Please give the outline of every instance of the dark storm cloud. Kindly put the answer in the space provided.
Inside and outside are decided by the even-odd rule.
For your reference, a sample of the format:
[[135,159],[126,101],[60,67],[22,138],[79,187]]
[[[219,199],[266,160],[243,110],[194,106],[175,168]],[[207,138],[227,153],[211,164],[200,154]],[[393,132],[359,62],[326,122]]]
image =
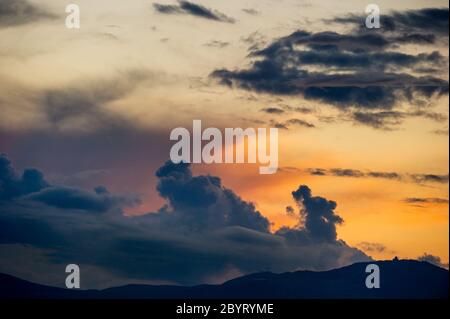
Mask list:
[[93,192],[70,187],[53,186],[55,187],[49,187],[36,193],[30,195],[26,198],[31,200],[44,203],[48,205],[64,209],[72,209],[83,210],[89,212],[97,212],[101,213],[126,207],[133,207],[140,204],[140,200],[136,197],[129,197],[113,195],[104,187],[100,186],[96,187]]
[[334,176],[339,177],[362,178],[375,178],[392,180],[396,180],[406,182],[410,182],[419,184],[432,183],[446,184],[449,180],[449,175],[425,174],[412,174],[393,172],[369,171],[364,171],[356,169],[330,168],[332,169],[316,168],[305,169],[306,173],[311,175],[318,176]]
[[297,190],[292,192],[292,195],[295,201],[300,208],[300,214],[304,224],[304,228],[298,229],[281,228],[277,233],[282,234],[290,240],[304,244],[306,243],[329,242],[337,242],[337,237],[336,226],[343,223],[343,219],[333,211],[338,205],[334,202],[321,197],[312,196],[311,190],[306,185],[302,185]]
[[229,17],[222,13],[218,11],[207,8],[201,5],[186,1],[179,0],[177,5],[166,5],[155,3],[153,5],[155,10],[160,13],[165,14],[187,14],[198,17],[206,19],[212,20],[229,23],[234,23],[235,19]]
[[25,198],[32,201],[45,203],[50,206],[67,209],[79,209],[94,212],[104,212],[118,208],[135,206],[140,203],[139,199],[130,197],[111,195],[105,187],[99,186],[95,188],[93,192],[71,187],[54,186],[45,180],[43,173],[36,169],[26,169],[20,176],[12,166],[8,158],[4,155],[0,155],[0,200],[9,200],[17,198]]
[[[86,214],[91,208],[100,211],[106,208],[95,200],[90,201],[83,207],[71,204],[71,199],[63,196],[58,203],[42,201],[38,202],[34,200],[46,191],[50,192],[53,186],[10,200],[0,201],[0,242],[11,244],[28,244],[31,249],[45,249],[50,252],[41,257],[51,265],[72,262],[95,267],[98,275],[104,272],[130,280],[162,280],[185,284],[197,284],[202,282],[223,281],[232,276],[265,270],[279,272],[301,268],[317,270],[333,268],[359,261],[365,261],[371,259],[357,249],[350,247],[336,237],[336,226],[343,221],[334,211],[335,203],[319,197],[313,197],[308,187],[302,186],[292,194],[307,224],[293,228],[286,228],[274,234],[269,231],[269,220],[261,215],[253,204],[243,200],[231,190],[223,187],[219,178],[212,176],[193,176],[188,164],[176,165],[168,162],[155,173],[158,179],[157,190],[167,203],[157,212],[134,217],[126,217],[120,214]],[[89,196],[113,196],[104,189],[98,189]],[[10,249],[9,258],[22,258],[19,251]],[[45,283],[46,272],[40,270],[39,275]],[[119,212],[123,203],[117,204]],[[33,271],[25,266],[25,272]],[[86,282],[85,287],[91,284]]]
[[[165,81],[165,76],[144,70],[134,70],[116,71],[110,77],[98,78],[86,78],[61,85],[37,89],[25,86],[19,83],[0,77],[0,105],[8,116],[14,115],[18,108],[26,111],[37,119],[31,125],[27,125],[27,130],[31,131],[36,128],[43,129],[51,129],[64,132],[69,130],[83,132],[108,129],[118,129],[135,125],[118,112],[111,112],[106,106],[111,103],[119,101],[129,95],[138,87],[150,83]],[[4,127],[9,126],[7,121],[3,121],[0,125]]]
[[39,171],[35,169],[27,169],[19,176],[13,168],[9,159],[4,155],[0,153],[0,200],[11,199],[20,196],[39,191],[49,186],[49,183],[44,178],[43,174]]
[[[406,35],[381,32],[375,30],[355,29],[345,33],[338,33],[333,31],[315,32],[299,30],[273,41],[263,48],[249,47],[249,57],[253,59],[249,67],[244,69],[217,69],[211,73],[211,77],[217,79],[221,84],[240,89],[275,95],[301,96],[305,99],[319,101],[336,107],[354,115],[350,118],[355,122],[377,128],[392,128],[413,114],[404,114],[396,110],[401,102],[406,102],[415,107],[423,105],[423,101],[448,95],[448,82],[442,71],[448,68],[448,58],[436,51],[430,52],[426,46],[434,41],[424,34],[412,33]],[[441,30],[449,20],[444,21],[440,9],[431,10],[422,12],[406,12],[400,25],[406,25],[413,23],[405,17],[417,15],[420,21],[438,15],[437,29]],[[408,42],[414,42],[424,48],[424,52],[413,54],[400,52],[399,45]],[[430,118],[428,113],[418,111],[414,116]],[[367,114],[367,110],[392,113]],[[397,31],[404,28],[399,26],[392,26]],[[416,75],[420,69],[420,76]],[[421,25],[427,24],[422,21]]]
[[0,27],[8,27],[22,25],[37,21],[43,19],[55,19],[57,16],[50,12],[36,5],[25,0],[0,0]]
[[[419,42],[434,42],[435,36],[444,36],[448,37],[449,23],[449,8],[424,8],[418,10],[394,11],[389,14],[382,14],[380,17],[381,32],[390,32],[398,35],[397,40],[402,41],[400,35],[402,36],[404,41]],[[348,15],[343,17],[338,17],[332,20],[334,22],[346,24],[352,24],[362,29],[365,29],[365,16]]]
[[199,176],[193,177],[188,164],[175,164],[168,162],[157,171],[156,175],[159,179],[157,189],[160,195],[167,200],[170,208],[166,209],[161,216],[165,216],[169,215],[171,220],[178,218],[183,221],[184,224],[196,229],[215,228],[230,226],[240,226],[259,231],[267,232],[269,229],[269,222],[255,208],[253,204],[244,201],[232,191],[223,187],[219,178],[211,176]]

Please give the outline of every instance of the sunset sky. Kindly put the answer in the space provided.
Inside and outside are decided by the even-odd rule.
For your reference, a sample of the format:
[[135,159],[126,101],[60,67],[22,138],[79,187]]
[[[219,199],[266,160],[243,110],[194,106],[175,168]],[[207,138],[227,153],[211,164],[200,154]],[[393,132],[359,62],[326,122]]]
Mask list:
[[[61,284],[52,272],[68,260],[77,263],[76,245],[53,243],[51,238],[63,238],[66,244],[80,228],[79,237],[101,227],[100,238],[93,237],[91,246],[104,245],[90,253],[101,258],[81,256],[79,262],[99,276],[88,287],[106,286],[128,281],[186,283],[219,282],[241,274],[262,270],[283,271],[332,268],[369,257],[376,259],[422,258],[448,265],[449,238],[448,173],[449,158],[448,45],[448,1],[375,1],[226,0],[160,1],[84,0],[0,0],[0,154],[0,227],[5,235],[0,235],[0,271],[55,285]],[[98,191],[90,197],[102,196],[123,215],[132,216],[196,211],[165,188],[164,179],[174,178],[169,171],[170,131],[177,127],[191,128],[193,119],[200,119],[205,127],[279,127],[279,171],[273,175],[259,175],[258,164],[193,164],[190,168],[198,180],[183,171],[183,188],[208,179],[208,187],[198,189],[229,198],[228,189],[241,198],[232,211],[242,209],[270,228],[260,228],[237,222],[222,228],[205,222],[204,227],[214,228],[214,236],[231,236],[233,225],[262,234],[238,233],[248,245],[261,240],[285,240],[285,231],[305,229],[301,201],[314,200],[306,195],[291,194],[305,184],[313,195],[336,202],[337,208],[323,208],[344,221],[334,223],[338,236],[328,243],[309,241],[297,252],[286,244],[278,256],[285,264],[275,266],[261,259],[265,252],[260,246],[248,248],[259,257],[247,261],[226,252],[234,246],[202,247],[184,230],[173,231],[164,221],[130,220],[130,225],[117,227],[114,215],[104,223],[88,214],[74,212],[85,208],[51,200],[47,189],[61,188],[60,192],[75,192],[71,204],[101,184],[108,192]],[[157,244],[133,254],[108,254],[130,244],[130,240],[105,243],[110,236],[125,237],[127,227],[144,227],[148,221],[159,235]],[[207,259],[212,250],[219,261],[204,268],[200,260],[185,267],[194,269],[185,276],[166,274],[154,265],[178,249]],[[374,2],[381,8],[381,29],[364,29],[366,5]],[[80,6],[81,29],[65,28],[65,6],[73,2]],[[33,167],[39,171],[39,187],[29,189],[23,170]],[[109,267],[104,260],[130,264],[145,263],[151,275],[131,267]],[[152,232],[132,239],[140,243],[155,237]],[[44,239],[45,229],[58,230],[58,236]],[[151,257],[158,248],[168,253],[152,261]],[[327,245],[342,245],[350,251],[339,252]],[[219,177],[224,188],[217,186],[209,175]],[[315,250],[323,251],[327,257],[316,257]],[[312,256],[307,262],[297,255]],[[182,242],[185,235],[194,242]]]

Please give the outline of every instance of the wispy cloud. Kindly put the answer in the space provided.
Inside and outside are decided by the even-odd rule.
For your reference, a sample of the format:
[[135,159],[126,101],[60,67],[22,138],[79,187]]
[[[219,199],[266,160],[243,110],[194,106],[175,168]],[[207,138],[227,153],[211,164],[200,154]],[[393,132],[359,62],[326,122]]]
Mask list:
[[30,23],[35,22],[42,19],[53,19],[57,18],[57,15],[40,6],[37,5],[26,0],[0,0],[0,27],[9,27],[22,25]]
[[217,21],[229,23],[234,23],[236,20],[216,10],[210,9],[201,5],[190,2],[189,1],[179,0],[177,5],[168,5],[156,3],[153,4],[154,9],[158,12],[162,14],[185,14],[190,15],[201,18]]
[[353,178],[372,178],[392,180],[421,184],[432,183],[445,184],[449,182],[449,175],[429,174],[404,173],[394,172],[371,171],[348,168],[315,168],[301,169],[293,167],[286,167],[281,170],[292,173],[304,173],[315,176],[329,176]]

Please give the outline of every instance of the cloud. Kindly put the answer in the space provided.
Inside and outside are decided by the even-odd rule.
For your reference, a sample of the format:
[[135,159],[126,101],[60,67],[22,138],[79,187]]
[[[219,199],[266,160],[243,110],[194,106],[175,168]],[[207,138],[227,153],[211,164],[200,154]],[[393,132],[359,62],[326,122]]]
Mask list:
[[245,44],[249,46],[249,50],[250,52],[254,52],[260,50],[266,45],[267,39],[265,35],[258,31],[256,31],[246,36],[241,38],[241,41]]
[[337,242],[337,235],[336,226],[343,223],[343,219],[338,215],[334,211],[337,205],[334,201],[330,201],[322,197],[313,197],[309,187],[305,185],[301,185],[297,190],[292,192],[292,195],[296,203],[300,208],[300,216],[303,226],[302,228],[294,229],[283,227],[277,233],[285,236],[291,240],[302,244],[306,243],[329,242]]
[[155,10],[160,13],[165,14],[186,14],[206,19],[211,20],[229,23],[235,23],[235,19],[227,16],[219,11],[210,9],[198,4],[193,3],[188,1],[179,0],[177,5],[166,5],[155,3],[153,5]]
[[250,15],[259,15],[259,11],[256,10],[252,8],[246,8],[242,9],[242,11]]
[[[6,79],[0,78],[0,83],[5,86],[1,92],[0,105],[4,110],[5,117],[0,120],[0,125],[9,127],[10,119],[25,121],[29,118],[29,122],[15,124],[14,129],[24,126],[28,129],[38,128],[49,128],[60,131],[81,131],[85,132],[104,129],[119,128],[129,124],[125,116],[109,111],[106,106],[127,96],[140,86],[156,79],[161,80],[160,76],[146,70],[127,70],[114,72],[110,77],[91,79],[87,78],[80,81],[74,81],[70,83],[58,86],[36,89],[23,86],[19,83],[11,83]],[[26,110],[27,116],[17,116],[17,109]]]
[[49,187],[36,193],[30,195],[26,198],[31,200],[44,203],[49,206],[52,206],[64,209],[72,209],[83,210],[89,212],[95,212],[102,213],[110,211],[114,209],[121,209],[127,207],[133,207],[140,204],[139,198],[135,197],[131,197],[112,195],[105,187],[101,186],[96,187],[93,192],[71,187],[59,187]]
[[[424,8],[419,10],[394,11],[390,13],[385,13],[380,16],[380,21],[381,27],[379,31],[385,33],[389,33],[394,40],[399,41],[421,43],[434,43],[436,40],[436,36],[441,37],[448,37],[449,23],[449,8]],[[351,14],[343,17],[338,17],[331,20],[333,22],[355,25],[359,30],[365,30],[365,16],[360,16]]]
[[226,47],[230,45],[230,43],[229,42],[214,40],[211,41],[205,44],[205,46],[213,48],[217,48],[221,49]]
[[276,107],[267,107],[269,108],[265,108],[260,111],[270,114],[274,114],[276,115],[285,113],[284,112],[284,110]]
[[160,13],[167,14],[173,14],[184,13],[180,6],[174,5],[166,5],[155,3],[153,5],[155,10]]
[[447,128],[443,128],[445,129],[439,129],[432,131],[433,134],[440,135],[449,135],[449,129]]
[[287,130],[289,129],[287,125],[286,124],[274,121],[271,121],[271,126],[273,126],[273,127],[278,129]]
[[295,217],[296,216],[295,211],[295,209],[291,206],[287,206],[286,209],[286,214],[291,217]]
[[419,184],[430,183],[438,183],[443,184],[448,183],[449,179],[449,175],[425,174],[419,174],[403,173],[393,172],[371,171],[363,171],[356,169],[330,168],[332,169],[318,168],[312,168],[304,170],[308,174],[318,176],[335,176],[340,177],[363,178],[378,178],[383,179],[396,180],[406,182],[410,182]]
[[301,119],[293,118],[294,119],[290,119],[285,122],[286,125],[292,125],[309,128],[314,128],[315,126],[315,125],[306,121]]
[[426,198],[413,197],[409,198],[405,198],[403,201],[406,203],[411,204],[448,204],[449,202],[449,200],[444,198]]
[[427,174],[411,174],[410,176],[414,182],[418,183],[420,184],[429,182],[438,183],[448,183],[449,181],[449,174],[445,175]]
[[441,113],[440,113],[421,110],[417,111],[404,112],[396,111],[391,111],[369,112],[362,112],[358,111],[351,114],[352,117],[357,123],[367,125],[377,129],[391,130],[402,123],[404,119],[409,118],[416,117],[420,117],[432,120],[436,122],[444,122],[448,120],[447,116]]
[[199,176],[193,177],[188,164],[181,164],[177,165],[170,162],[168,162],[157,171],[156,175],[159,179],[157,189],[160,195],[167,200],[169,207],[164,209],[160,215],[163,220],[166,216],[170,216],[171,221],[178,218],[187,226],[197,229],[214,228],[230,226],[241,226],[246,228],[264,232],[269,231],[269,221],[257,211],[252,203],[248,203],[244,201],[232,191],[223,187],[219,178],[211,176]]
[[378,252],[376,253],[381,253],[386,251],[386,246],[382,244],[378,243],[362,242],[357,245],[357,247],[358,247],[364,251],[369,253]]
[[284,105],[283,108],[287,111],[295,112],[303,114],[310,114],[314,112],[314,109],[313,109],[306,107],[294,107],[286,105]]
[[[376,128],[383,128],[400,125],[405,118],[413,116],[439,119],[419,108],[427,101],[448,95],[448,81],[444,73],[436,70],[444,70],[448,68],[448,57],[442,55],[437,51],[430,51],[422,41],[417,41],[418,37],[411,34],[407,37],[388,35],[382,32],[354,29],[346,33],[338,33],[333,31],[313,32],[298,30],[288,35],[275,40],[262,48],[257,48],[252,45],[249,49],[252,61],[249,67],[242,69],[217,69],[211,73],[211,77],[217,80],[223,85],[244,90],[283,96],[299,96],[307,100],[318,101],[335,107],[350,114],[353,121]],[[403,43],[416,41],[423,52],[413,53],[401,52]],[[402,112],[397,110],[404,101],[410,105],[410,109]]]
[[0,200],[9,200],[17,198],[25,198],[32,201],[45,203],[50,206],[67,209],[79,209],[91,212],[105,212],[115,208],[132,207],[140,204],[139,198],[111,195],[105,187],[101,186],[96,187],[93,192],[88,191],[71,187],[54,186],[45,180],[43,173],[36,169],[26,169],[19,177],[8,158],[4,155],[0,155]]
[[352,169],[345,169],[333,168],[335,169],[331,169],[330,171],[333,176],[348,177],[363,177],[364,175],[361,171]]
[[0,27],[9,27],[27,24],[43,19],[55,19],[57,16],[52,13],[25,0],[0,0]]
[[116,124],[120,125],[121,118],[104,110],[103,106],[108,103],[119,100],[134,90],[141,83],[149,79],[153,75],[145,71],[128,71],[126,72],[121,72],[115,77],[111,79],[97,80],[90,83],[89,80],[83,82],[83,84],[71,85],[60,88],[43,90],[38,102],[45,113],[48,120],[52,125],[61,127],[66,125],[70,126],[74,122],[88,122],[87,126],[96,126]]
[[39,171],[31,168],[25,170],[20,177],[18,175],[12,166],[10,161],[4,154],[0,154],[0,200],[6,200],[21,196],[42,190],[43,189],[49,187],[49,183],[44,178],[43,174]]
[[[270,221],[255,209],[254,204],[243,200],[231,190],[224,187],[218,177],[206,175],[193,176],[189,165],[166,162],[156,173],[158,180],[157,190],[166,202],[160,210],[140,216],[126,217],[121,210],[124,203],[110,199],[118,197],[101,188],[93,192],[71,188],[67,195],[64,187],[53,185],[28,194],[0,201],[0,246],[28,244],[28,255],[33,249],[44,255],[39,258],[48,264],[48,268],[39,270],[41,281],[46,283],[46,276],[53,278],[55,266],[74,262],[94,270],[101,276],[111,276],[132,281],[153,281],[186,284],[197,284],[220,278],[224,281],[234,274],[246,274],[265,270],[278,272],[300,269],[320,270],[333,268],[359,261],[371,260],[368,256],[337,238],[336,227],[343,221],[334,211],[336,204],[321,197],[313,197],[308,187],[303,186],[293,193],[294,200],[300,208],[299,213],[306,222],[294,228],[285,228],[275,233],[270,232]],[[11,249],[8,257],[17,260],[25,258],[21,249]],[[21,270],[21,274],[33,274],[32,262],[28,262]],[[11,273],[19,270],[2,262],[2,270]],[[97,283],[84,281],[84,288],[96,287]],[[64,195],[52,193],[57,188]]]
[[[282,121],[280,121],[270,120],[270,125],[274,127],[279,129],[288,130],[292,128],[293,127],[314,128],[315,128],[315,125],[307,121],[301,119],[295,118],[291,118],[293,119],[289,119]],[[263,111],[270,114],[275,115],[283,114],[285,112],[281,109],[281,113],[277,113],[277,109],[273,109],[273,110],[269,109],[268,112],[266,108],[261,111]]]
[[449,264],[448,263],[446,264],[442,263],[441,258],[437,256],[432,255],[427,253],[424,253],[423,255],[417,258],[417,260],[427,262],[437,266],[440,267],[448,269],[449,268]]

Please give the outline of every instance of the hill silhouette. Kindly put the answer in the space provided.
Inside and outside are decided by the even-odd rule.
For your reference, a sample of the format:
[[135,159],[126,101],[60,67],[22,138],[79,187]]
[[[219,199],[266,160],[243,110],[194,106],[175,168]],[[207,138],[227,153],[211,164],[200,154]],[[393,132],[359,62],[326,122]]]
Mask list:
[[4,299],[29,298],[76,299],[180,299],[188,298],[203,299],[225,298],[242,299],[371,299],[421,299],[448,298],[449,280],[449,271],[426,262],[407,260],[401,261],[379,261],[375,262],[380,268],[381,287],[377,289],[368,289],[365,285],[366,274],[365,269],[368,263],[357,263],[346,267],[322,272],[300,271],[277,274],[267,272],[254,274],[241,277],[228,281],[220,285],[202,285],[189,287],[172,286],[129,285],[101,290],[72,290],[35,284],[9,275],[0,274],[0,298]]

